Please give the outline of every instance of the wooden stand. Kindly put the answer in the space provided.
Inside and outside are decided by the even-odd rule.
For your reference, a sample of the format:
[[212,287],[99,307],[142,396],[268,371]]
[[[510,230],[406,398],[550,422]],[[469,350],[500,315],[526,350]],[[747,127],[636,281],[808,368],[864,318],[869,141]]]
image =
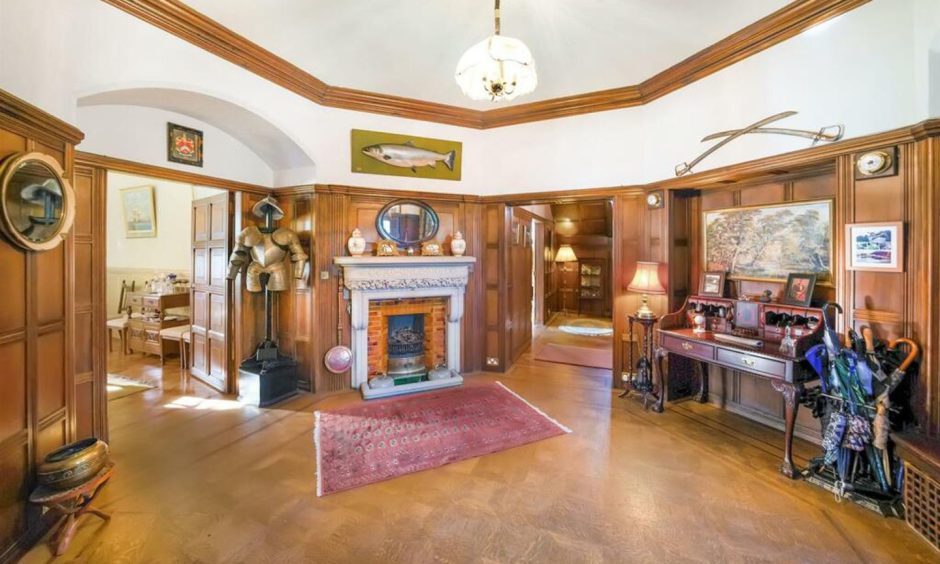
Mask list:
[[[653,411],[662,412],[662,403],[661,398],[665,393],[661,387],[657,394],[653,385],[653,370],[654,340],[653,329],[658,320],[657,317],[649,318],[639,317],[635,315],[628,315],[628,338],[631,343],[628,351],[629,381],[624,383],[624,391],[617,397],[626,397],[633,391],[640,392],[645,409],[650,398],[656,400],[653,404]],[[639,356],[635,362],[632,343],[635,339],[634,330],[634,324],[640,325],[642,332]]]
[[54,529],[55,541],[54,555],[59,556],[66,551],[74,535],[78,518],[85,513],[90,513],[98,516],[106,521],[110,520],[110,515],[89,507],[113,473],[113,463],[108,463],[98,474],[84,483],[67,490],[58,490],[42,486],[37,487],[29,497],[30,502],[58,512],[62,515]]

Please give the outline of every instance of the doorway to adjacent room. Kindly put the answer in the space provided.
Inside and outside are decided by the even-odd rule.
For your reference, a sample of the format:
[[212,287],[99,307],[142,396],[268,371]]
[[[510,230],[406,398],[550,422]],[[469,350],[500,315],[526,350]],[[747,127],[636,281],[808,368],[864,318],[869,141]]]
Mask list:
[[535,360],[605,369],[611,369],[613,361],[612,288],[612,202],[607,199],[588,201],[521,206],[512,207],[510,238],[510,317],[513,360],[529,349]]

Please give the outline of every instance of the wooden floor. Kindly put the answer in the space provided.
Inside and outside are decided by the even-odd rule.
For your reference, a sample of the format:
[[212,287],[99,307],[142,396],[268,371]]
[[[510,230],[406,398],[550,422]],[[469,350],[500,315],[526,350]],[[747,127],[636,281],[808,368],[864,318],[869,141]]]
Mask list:
[[[162,387],[109,402],[112,450],[117,472],[97,503],[114,516],[109,523],[85,516],[65,562],[565,562],[938,562],[939,554],[899,520],[883,519],[853,505],[836,503],[830,495],[806,483],[790,481],[778,474],[780,434],[708,406],[685,403],[659,415],[644,411],[635,400],[618,400],[609,388],[609,371],[536,362],[527,353],[508,374],[469,375],[475,379],[499,380],[572,429],[573,434],[318,499],[315,494],[314,411],[361,401],[353,392],[321,400],[304,394],[273,410],[246,408],[195,383],[180,389],[176,364],[167,364]],[[119,371],[125,375],[154,375],[155,361],[133,356]],[[24,562],[50,562],[50,548],[42,543],[28,554]],[[812,447],[802,442],[797,452],[809,457]]]

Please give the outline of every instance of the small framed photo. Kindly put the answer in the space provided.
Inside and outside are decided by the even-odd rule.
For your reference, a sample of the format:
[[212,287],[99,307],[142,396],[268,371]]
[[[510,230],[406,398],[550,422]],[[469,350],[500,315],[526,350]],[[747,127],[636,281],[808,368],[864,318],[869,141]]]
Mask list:
[[203,167],[203,132],[190,128],[169,122],[167,122],[167,155],[168,161],[200,167]]
[[813,292],[817,279],[817,274],[813,273],[791,273],[788,277],[782,301],[783,304],[805,307],[809,307],[813,297]]
[[724,297],[726,273],[722,271],[709,271],[702,273],[699,288],[699,295],[705,296]]
[[904,222],[879,222],[846,224],[846,266],[847,270],[880,272],[904,272]]

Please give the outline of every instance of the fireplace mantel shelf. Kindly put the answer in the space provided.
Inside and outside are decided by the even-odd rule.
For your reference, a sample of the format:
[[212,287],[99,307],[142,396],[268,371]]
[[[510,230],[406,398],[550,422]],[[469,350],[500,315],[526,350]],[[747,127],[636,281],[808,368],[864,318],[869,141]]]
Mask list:
[[361,256],[359,257],[338,257],[334,258],[334,263],[344,267],[367,266],[386,266],[390,267],[411,266],[464,265],[473,265],[477,258],[468,256]]

